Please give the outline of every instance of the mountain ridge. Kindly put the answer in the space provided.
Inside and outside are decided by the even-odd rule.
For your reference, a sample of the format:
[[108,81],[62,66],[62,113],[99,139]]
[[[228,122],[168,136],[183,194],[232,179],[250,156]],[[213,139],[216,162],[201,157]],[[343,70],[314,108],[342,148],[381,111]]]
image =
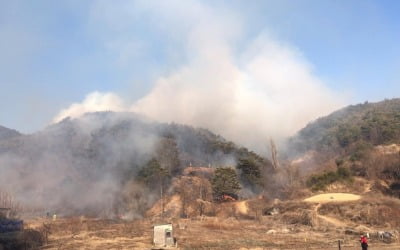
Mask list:
[[[86,114],[80,118],[72,119],[68,118],[58,123],[51,125],[36,133],[0,140],[0,167],[2,171],[0,182],[5,189],[14,190],[20,200],[40,206],[45,203],[49,209],[67,212],[92,211],[98,213],[114,213],[114,201],[117,202],[120,193],[124,191],[126,183],[134,180],[137,174],[151,159],[155,158],[173,175],[180,173],[182,169],[190,165],[197,166],[235,166],[240,157],[251,157],[264,166],[270,166],[269,161],[249,150],[239,146],[208,130],[185,125],[160,123],[149,120],[132,113],[98,112]],[[136,191],[147,197],[149,205],[155,197],[152,192],[136,183]],[[101,207],[102,211],[97,210]]]
[[20,133],[16,130],[5,127],[0,125],[0,140],[7,139],[22,135],[21,133]]
[[310,123],[289,140],[291,151],[303,153],[309,150],[324,151],[346,151],[357,144],[364,143],[374,146],[384,144],[396,143],[400,141],[400,99],[397,98],[389,100],[387,99],[381,102],[371,103],[366,102],[362,104],[352,105],[345,107],[326,116],[318,119]]

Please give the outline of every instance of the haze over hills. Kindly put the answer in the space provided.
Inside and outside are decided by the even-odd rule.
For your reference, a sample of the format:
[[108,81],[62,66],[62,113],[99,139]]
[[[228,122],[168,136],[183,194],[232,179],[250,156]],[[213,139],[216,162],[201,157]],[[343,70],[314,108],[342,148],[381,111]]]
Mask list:
[[18,131],[4,127],[0,125],[0,140],[7,139],[18,136],[21,134]]
[[[124,191],[124,186],[136,178],[137,174],[151,159],[156,158],[172,177],[180,173],[183,168],[190,165],[215,167],[220,166],[235,166],[240,157],[251,157],[264,166],[271,167],[269,161],[244,148],[241,148],[219,136],[205,129],[198,129],[183,125],[157,123],[131,113],[97,112],[99,113],[89,113],[77,119],[66,119],[39,132],[29,135],[9,136],[0,140],[0,164],[2,168],[2,173],[0,177],[0,185],[2,189],[11,191],[19,201],[30,206],[66,213],[84,212],[103,213],[109,215],[115,213],[114,206]],[[151,203],[155,196],[150,189],[136,182],[135,192],[144,193],[142,202]],[[122,213],[123,205],[120,204],[118,212]]]
[[[400,98],[399,94],[400,38],[400,1],[305,1],[271,0],[264,1],[186,0],[72,1],[0,1],[0,115],[0,250],[39,249],[141,249],[165,248],[170,242],[182,249],[332,249],[337,248],[356,249],[359,245],[359,235],[369,233],[372,249],[400,249]],[[169,223],[167,231],[161,230],[164,240],[158,241],[157,225]]]
[[[263,192],[271,197],[284,197],[281,192],[291,192],[289,179],[294,170],[283,161],[281,169],[275,170],[270,161],[205,129],[195,128],[185,125],[158,123],[132,113],[99,112],[89,113],[74,119],[67,118],[34,134],[24,135],[9,129],[1,128],[2,134],[0,141],[0,162],[2,169],[0,180],[0,188],[11,191],[19,201],[32,207],[57,211],[67,214],[86,213],[109,215],[135,210],[139,204],[121,204],[121,198],[129,189],[130,195],[141,196],[140,206],[147,207],[158,199],[157,190],[151,185],[145,185],[137,177],[149,178],[149,163],[155,158],[168,173],[169,179],[180,176],[183,169],[189,166],[204,166],[208,167],[231,166],[236,167],[241,179],[241,186],[247,196]],[[297,183],[304,182],[311,170],[319,172],[324,170],[334,162],[341,158],[341,164],[356,175],[365,176],[372,171],[365,162],[370,161],[375,145],[398,143],[400,136],[400,99],[394,99],[376,103],[367,103],[350,106],[312,122],[289,141],[289,150],[300,156],[314,151],[313,161],[306,161],[296,170],[302,173],[303,179],[298,178]],[[389,184],[397,182],[396,159],[386,160],[376,176],[383,179],[393,176]],[[277,150],[284,156],[284,151]]]
[[[206,129],[171,123],[159,123],[133,113],[115,112],[87,113],[77,118],[67,118],[34,134],[24,135],[8,129],[3,129],[9,136],[0,139],[0,191],[6,191],[23,206],[21,214],[24,219],[44,220],[45,213],[56,213],[61,218],[52,224],[78,225],[81,235],[86,234],[83,225],[94,222],[73,222],[74,216],[84,216],[88,220],[113,221],[113,223],[149,223],[147,228],[156,221],[175,220],[193,225],[201,222],[199,235],[207,235],[207,239],[215,240],[212,231],[216,228],[227,233],[232,237],[233,227],[221,229],[220,220],[231,225],[233,219],[239,224],[235,228],[249,225],[244,231],[256,230],[256,239],[268,235],[253,228],[262,228],[262,232],[273,230],[288,237],[296,237],[303,232],[309,235],[329,232],[335,239],[349,234],[347,240],[362,232],[373,232],[377,230],[391,230],[399,226],[400,168],[400,128],[399,124],[400,102],[398,98],[375,103],[366,103],[347,107],[312,122],[289,141],[289,153],[277,148],[278,155],[272,150],[271,161]],[[103,230],[110,230],[112,224],[104,224]],[[235,244],[247,246],[254,240]],[[56,237],[64,237],[65,232],[55,229],[61,235]],[[219,225],[209,224],[210,220],[218,221]],[[190,219],[199,216],[206,221]],[[326,244],[326,240],[320,243],[312,243],[321,246]],[[295,242],[304,242],[304,235]],[[182,244],[192,244],[193,240]]]

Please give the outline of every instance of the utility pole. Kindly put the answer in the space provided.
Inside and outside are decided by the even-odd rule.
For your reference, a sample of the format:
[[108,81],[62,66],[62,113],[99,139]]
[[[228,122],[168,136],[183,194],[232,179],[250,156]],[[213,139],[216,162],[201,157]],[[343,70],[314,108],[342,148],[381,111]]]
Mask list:
[[165,217],[164,216],[164,207],[163,192],[163,179],[161,174],[160,176],[160,188],[161,204],[161,218]]

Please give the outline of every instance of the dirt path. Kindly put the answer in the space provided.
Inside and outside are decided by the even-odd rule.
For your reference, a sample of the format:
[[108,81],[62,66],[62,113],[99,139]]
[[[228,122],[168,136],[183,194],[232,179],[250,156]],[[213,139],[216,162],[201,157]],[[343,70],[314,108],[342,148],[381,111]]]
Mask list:
[[320,203],[316,205],[314,209],[314,212],[317,218],[329,223],[330,224],[332,224],[337,227],[343,227],[347,226],[347,224],[335,218],[327,216],[321,215],[318,211],[321,205],[321,203]]
[[308,202],[319,203],[315,206],[314,211],[314,213],[317,218],[328,223],[333,225],[336,227],[346,227],[347,225],[346,223],[333,217],[331,217],[319,214],[318,210],[321,206],[321,204],[331,202],[342,202],[360,200],[361,196],[353,194],[347,193],[327,193],[325,194],[321,194],[310,197],[304,200],[304,201]]

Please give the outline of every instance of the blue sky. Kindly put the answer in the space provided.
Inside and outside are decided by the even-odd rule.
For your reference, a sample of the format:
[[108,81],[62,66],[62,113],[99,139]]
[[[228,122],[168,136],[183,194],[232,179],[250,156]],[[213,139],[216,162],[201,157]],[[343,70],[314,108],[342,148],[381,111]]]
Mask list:
[[[82,102],[87,95],[95,91],[116,94],[131,104],[147,95],[157,84],[157,80],[185,66],[195,56],[186,42],[191,40],[189,31],[196,22],[206,22],[200,17],[192,18],[181,13],[202,10],[221,27],[230,31],[222,38],[228,41],[232,59],[240,66],[244,51],[253,40],[262,33],[277,44],[287,47],[311,68],[313,77],[317,77],[327,89],[342,99],[342,104],[350,104],[367,101],[377,101],[387,98],[399,97],[400,89],[400,2],[384,0],[376,1],[366,0],[336,1],[330,0],[266,1],[153,1],[150,5],[145,1],[16,1],[0,0],[0,124],[24,132],[35,132],[47,125],[61,111],[73,103]],[[213,22],[201,26],[204,31],[209,25],[213,37]],[[213,38],[204,42],[214,43]],[[216,35],[216,44],[221,39]]]

